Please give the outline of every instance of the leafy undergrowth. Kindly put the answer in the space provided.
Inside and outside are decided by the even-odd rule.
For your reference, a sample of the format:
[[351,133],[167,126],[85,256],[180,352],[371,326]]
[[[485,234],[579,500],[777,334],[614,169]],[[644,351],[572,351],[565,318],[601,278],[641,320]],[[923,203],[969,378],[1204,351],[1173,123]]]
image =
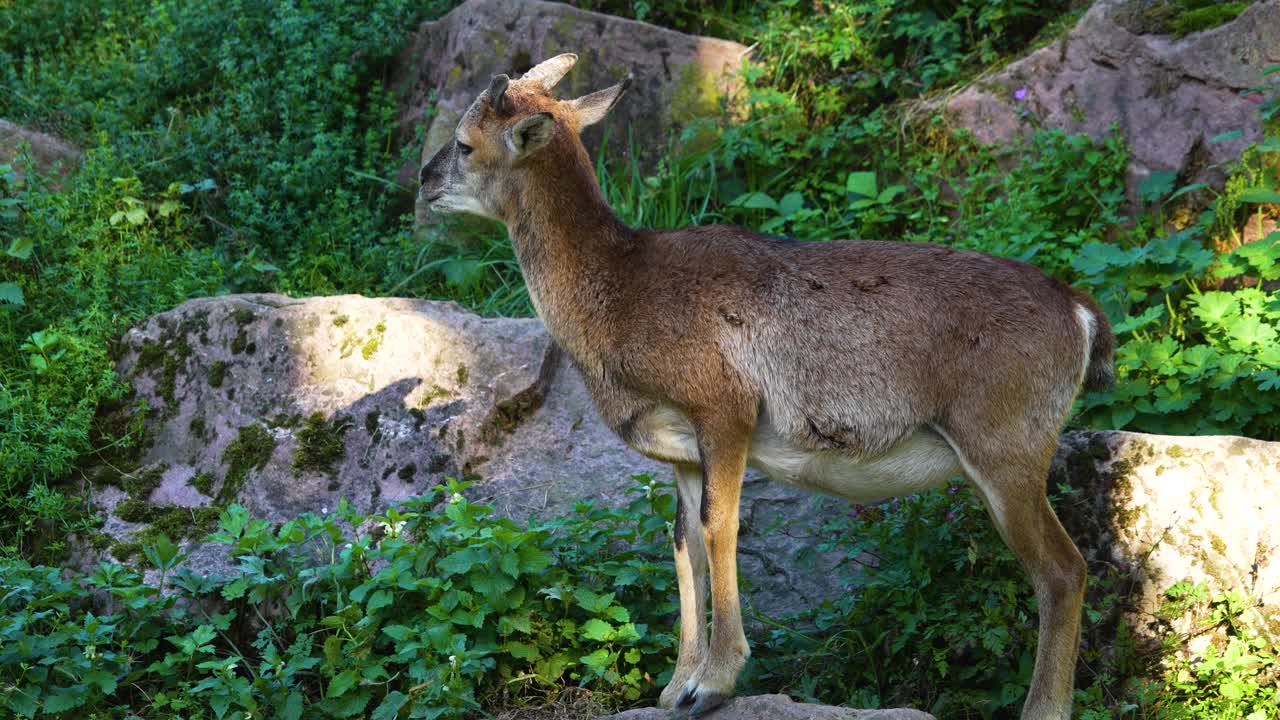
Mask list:
[[[998,536],[977,496],[965,485],[955,486],[871,507],[855,506],[847,516],[816,533],[829,540],[814,549],[842,556],[841,577],[854,590],[783,624],[766,617],[744,679],[752,690],[788,693],[807,700],[858,707],[916,707],[948,719],[1017,718],[1033,671],[1038,621],[1033,593],[1020,565]],[[1270,720],[1279,716],[1280,674],[1276,648],[1259,635],[1265,626],[1251,601],[1237,591],[1211,597],[1204,586],[1181,583],[1171,588],[1160,615],[1166,624],[1158,636],[1138,641],[1121,614],[1140,580],[1104,560],[1090,563],[1074,714],[1083,720],[1200,718],[1206,720]],[[1074,490],[1062,486],[1056,504],[1072,503]],[[1213,639],[1197,644],[1193,638],[1209,635]]]
[[329,515],[308,514],[274,528],[234,504],[223,513],[210,539],[227,547],[235,561],[229,578],[197,575],[183,565],[185,557],[166,537],[144,547],[148,565],[160,572],[154,585],[145,584],[134,569],[107,563],[84,575],[10,559],[0,564],[0,687],[0,705],[22,717],[124,716],[207,718],[449,718],[478,717],[485,710],[552,701],[567,687],[589,688],[597,700],[618,705],[650,694],[674,663],[669,619],[677,605],[667,536],[674,508],[670,495],[643,478],[628,509],[604,511],[584,502],[564,518],[524,526],[492,516],[489,509],[461,497],[466,485],[451,483],[379,515],[361,516],[344,503]]
[[[669,487],[639,475],[628,508],[608,511],[583,502],[561,519],[520,525],[462,497],[466,484],[450,483],[378,515],[364,516],[343,503],[331,515],[308,514],[274,528],[234,504],[223,512],[210,541],[226,546],[232,558],[227,577],[203,576],[184,566],[185,555],[164,536],[144,545],[154,581],[146,584],[135,569],[108,562],[83,575],[17,560],[0,560],[0,705],[21,717],[344,718],[473,718],[500,711],[589,698],[593,708],[651,704],[671,674],[678,593],[668,551],[674,507]],[[1037,613],[1029,584],[970,490],[957,485],[873,507],[860,506],[819,533],[830,540],[814,549],[846,558],[837,573],[854,591],[794,618],[761,618],[739,692],[784,692],[811,701],[866,707],[916,706],[946,718],[1016,718],[1031,676]],[[1276,716],[1277,651],[1259,638],[1253,605],[1238,592],[1211,598],[1203,587],[1182,583],[1170,589],[1163,617],[1173,626],[1153,643],[1136,643],[1119,615],[1135,579],[1102,562],[1092,565],[1076,704],[1078,718],[1200,718],[1208,720],[1270,720]]]

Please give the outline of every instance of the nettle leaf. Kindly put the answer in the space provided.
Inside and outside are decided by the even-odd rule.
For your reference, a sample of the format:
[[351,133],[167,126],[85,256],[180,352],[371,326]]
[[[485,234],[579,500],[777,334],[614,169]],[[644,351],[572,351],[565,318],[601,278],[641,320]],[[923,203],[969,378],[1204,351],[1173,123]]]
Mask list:
[[34,241],[29,237],[16,237],[11,242],[5,254],[20,260],[26,260],[30,258],[34,248]]
[[876,175],[874,172],[864,171],[850,173],[847,179],[846,184],[846,192],[865,198],[876,198],[878,194]]
[[501,646],[502,651],[518,659],[529,660],[537,660],[541,655],[537,647],[531,644],[515,641],[508,641]]
[[85,673],[83,679],[86,684],[95,685],[102,691],[104,695],[110,695],[114,693],[117,687],[117,679],[113,674],[100,670],[91,670]]
[[599,642],[604,642],[613,639],[615,632],[614,628],[608,623],[596,618],[592,618],[585,622],[580,628],[583,636],[591,640]]
[[579,588],[574,591],[574,596],[575,600],[580,607],[592,613],[601,613],[613,603],[614,597],[614,593],[602,594],[597,594],[586,588]]
[[550,555],[542,550],[532,545],[520,547],[517,551],[519,558],[519,567],[521,572],[534,574],[540,573],[548,568],[552,563],[552,559]]
[[393,596],[391,592],[385,589],[376,591],[370,598],[366,608],[371,613],[377,610],[392,604],[393,600]]
[[779,211],[779,204],[767,194],[760,192],[749,192],[741,195],[730,202],[730,206],[752,209],[766,209],[775,211]]
[[329,698],[336,698],[341,696],[357,684],[359,678],[357,671],[353,669],[349,669],[342,672],[331,680],[326,695]]
[[488,563],[490,559],[490,552],[472,547],[468,547],[450,554],[438,562],[438,567],[448,575],[466,574],[474,565]]
[[56,688],[43,700],[43,708],[45,713],[55,713],[64,712],[83,705],[86,700],[83,685],[69,688]]
[[505,574],[485,572],[472,573],[469,577],[473,587],[483,595],[488,596],[505,594],[515,587],[515,583],[513,579]]
[[805,203],[803,195],[798,192],[790,192],[783,196],[778,203],[778,210],[784,217],[790,217],[803,208]]
[[303,696],[298,690],[294,690],[287,696],[281,716],[283,720],[300,720],[303,712]]
[[399,711],[407,702],[409,698],[404,693],[397,691],[391,691],[375,709],[371,715],[369,720],[394,720],[397,716]]
[[13,688],[3,696],[7,708],[25,718],[34,718],[40,709],[36,698],[39,692],[36,688],[29,687]]
[[382,632],[398,642],[403,642],[409,639],[414,634],[414,629],[404,625],[397,624],[395,625],[389,625],[382,628]]
[[372,696],[372,691],[366,688],[344,695],[335,701],[329,704],[332,712],[338,717],[350,717],[361,713],[367,706]]
[[615,654],[604,648],[600,648],[588,655],[579,658],[580,661],[598,675],[604,673],[613,662]]

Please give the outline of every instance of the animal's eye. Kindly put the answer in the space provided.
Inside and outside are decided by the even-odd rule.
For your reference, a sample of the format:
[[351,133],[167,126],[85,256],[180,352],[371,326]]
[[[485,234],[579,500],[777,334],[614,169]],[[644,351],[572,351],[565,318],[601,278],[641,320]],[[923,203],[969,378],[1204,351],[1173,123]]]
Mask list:
[[463,156],[469,155],[473,152],[473,148],[467,145],[460,142],[457,142],[458,149]]

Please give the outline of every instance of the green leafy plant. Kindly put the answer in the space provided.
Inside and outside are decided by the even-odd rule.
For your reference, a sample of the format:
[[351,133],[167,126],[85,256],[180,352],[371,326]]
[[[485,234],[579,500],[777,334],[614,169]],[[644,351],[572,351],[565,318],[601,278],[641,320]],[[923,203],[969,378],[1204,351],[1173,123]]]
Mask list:
[[[673,661],[669,623],[676,606],[668,547],[674,505],[668,488],[640,475],[629,508],[606,511],[581,502],[572,513],[549,522],[519,525],[463,498],[467,484],[452,482],[377,515],[362,516],[344,502],[330,515],[305,515],[275,528],[234,504],[224,511],[210,540],[227,546],[235,569],[232,578],[198,576],[183,566],[186,555],[163,534],[144,546],[144,553],[159,574],[154,586],[120,565],[104,564],[89,574],[64,577],[59,570],[15,560],[0,560],[0,680],[5,688],[0,704],[19,717],[116,716],[124,712],[220,719],[264,712],[277,717],[463,718],[502,704],[527,703],[553,697],[567,686],[590,688],[614,705],[652,695]],[[105,608],[92,603],[97,594],[108,599]]]

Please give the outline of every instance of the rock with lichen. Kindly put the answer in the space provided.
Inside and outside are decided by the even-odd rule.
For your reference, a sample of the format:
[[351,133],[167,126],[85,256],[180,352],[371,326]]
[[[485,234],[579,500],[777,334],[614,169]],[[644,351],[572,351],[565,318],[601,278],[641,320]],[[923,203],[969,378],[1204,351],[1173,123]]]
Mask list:
[[[305,512],[332,510],[344,498],[362,513],[377,511],[452,478],[471,480],[469,496],[516,520],[567,514],[580,499],[618,508],[629,504],[637,473],[668,480],[671,469],[633,453],[602,425],[578,374],[535,319],[483,319],[451,303],[348,296],[296,300],[274,295],[246,295],[192,300],[131,330],[123,339],[118,371],[149,409],[141,419],[143,441],[132,457],[115,459],[90,473],[100,487],[95,495],[108,520],[103,530],[115,541],[102,552],[123,560],[138,556],[142,543],[161,532],[183,542],[196,570],[224,572],[223,547],[195,543],[214,526],[219,510],[236,501],[257,516],[277,523]],[[821,530],[812,520],[821,500],[753,475],[747,481],[743,507],[743,575],[750,587],[746,601],[772,613],[807,608],[841,591],[829,571],[837,558],[814,558],[824,572],[810,573],[788,561]],[[843,506],[831,500],[825,518]]]
[[1106,563],[1135,579],[1130,596],[1122,599],[1129,627],[1137,636],[1157,641],[1167,629],[1185,631],[1205,617],[1185,612],[1175,621],[1186,627],[1170,628],[1159,612],[1171,587],[1182,582],[1203,583],[1210,597],[1234,590],[1253,600],[1263,629],[1274,643],[1280,639],[1280,525],[1271,519],[1280,503],[1280,443],[1228,436],[1167,436],[1120,432],[1083,431],[1065,434],[1050,475],[1050,486],[1072,488],[1058,505],[1059,516],[1093,567]]
[[1100,0],[1068,31],[1057,40],[1008,65],[980,77],[960,92],[922,104],[928,111],[940,111],[956,126],[966,128],[982,143],[1004,145],[1041,126],[1101,138],[1118,131],[1130,149],[1128,187],[1133,199],[1140,183],[1154,171],[1174,171],[1180,186],[1201,181],[1220,188],[1225,179],[1224,164],[1236,160],[1245,146],[1263,137],[1259,109],[1267,94],[1280,90],[1280,76],[1263,77],[1263,72],[1280,58],[1280,0],[1251,3],[1222,3],[1196,12],[1166,0]]
[[420,162],[402,168],[401,182],[412,183],[419,168],[449,139],[464,111],[497,74],[519,75],[540,61],[563,52],[577,53],[579,61],[556,89],[561,97],[575,97],[613,85],[631,73],[634,84],[606,122],[583,131],[584,142],[593,159],[607,131],[610,158],[627,158],[633,148],[642,153],[641,161],[648,166],[666,149],[669,136],[701,118],[717,118],[722,112],[724,98],[738,86],[732,76],[749,50],[736,42],[690,35],[641,22],[580,9],[567,4],[537,0],[468,0],[437,21],[425,23],[409,37],[392,79],[393,86],[408,91],[399,116],[401,137],[408,139],[422,120],[431,118]]

